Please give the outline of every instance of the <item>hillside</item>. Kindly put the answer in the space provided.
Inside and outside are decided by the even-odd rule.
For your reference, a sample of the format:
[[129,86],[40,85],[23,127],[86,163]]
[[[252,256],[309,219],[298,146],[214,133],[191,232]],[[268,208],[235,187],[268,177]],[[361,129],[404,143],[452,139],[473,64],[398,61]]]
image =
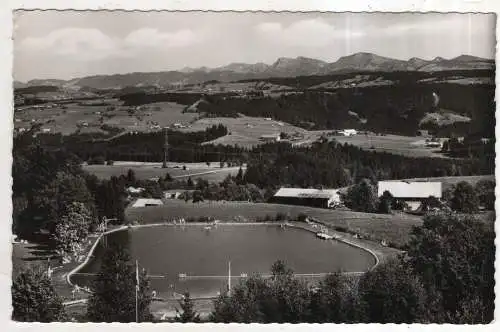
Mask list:
[[233,63],[217,68],[186,68],[176,71],[171,71],[90,76],[65,81],[52,79],[42,80],[32,80],[26,83],[16,82],[15,87],[39,85],[53,85],[76,88],[118,89],[128,86],[134,86],[147,85],[165,87],[200,83],[210,81],[220,81],[224,82],[251,79],[258,79],[274,77],[289,77],[315,75],[324,75],[339,72],[366,71],[417,71],[432,72],[449,70],[494,69],[494,60],[480,58],[468,55],[462,55],[452,59],[445,59],[438,57],[431,60],[412,58],[407,61],[380,56],[370,53],[362,52],[339,58],[337,61],[329,63],[321,60],[304,57],[290,58],[282,57],[277,59],[273,64],[269,65],[262,63],[251,64],[239,63]]

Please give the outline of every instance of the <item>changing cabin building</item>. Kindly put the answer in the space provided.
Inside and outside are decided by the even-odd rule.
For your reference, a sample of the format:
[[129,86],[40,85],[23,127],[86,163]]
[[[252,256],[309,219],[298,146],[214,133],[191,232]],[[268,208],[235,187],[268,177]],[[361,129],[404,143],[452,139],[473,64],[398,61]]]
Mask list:
[[292,188],[280,188],[270,200],[273,203],[307,206],[325,208],[332,208],[341,203],[341,199],[337,189],[314,189]]
[[442,196],[442,182],[422,182],[400,181],[378,181],[378,197],[382,196],[385,191],[388,191],[394,198],[405,202],[410,210],[415,211],[420,208],[424,200],[432,196],[440,200]]

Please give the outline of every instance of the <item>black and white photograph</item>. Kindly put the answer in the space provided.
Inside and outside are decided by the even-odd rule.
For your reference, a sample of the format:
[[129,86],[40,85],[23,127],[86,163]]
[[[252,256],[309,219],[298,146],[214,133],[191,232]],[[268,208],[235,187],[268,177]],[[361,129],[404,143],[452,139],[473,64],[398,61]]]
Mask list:
[[12,249],[11,320],[16,322],[137,323],[305,323],[490,324],[495,318],[495,61],[497,16],[493,13],[149,11],[61,10],[15,10],[13,14],[12,141],[12,217]]

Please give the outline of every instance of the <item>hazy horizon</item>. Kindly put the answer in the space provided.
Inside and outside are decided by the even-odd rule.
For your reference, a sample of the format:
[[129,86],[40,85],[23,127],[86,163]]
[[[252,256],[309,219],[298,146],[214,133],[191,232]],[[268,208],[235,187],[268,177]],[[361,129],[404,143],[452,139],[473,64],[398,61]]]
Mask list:
[[272,63],[281,57],[294,58],[301,56],[331,62],[337,61],[340,57],[362,52],[403,60],[416,57],[432,61],[435,57],[452,58],[465,54],[490,59],[495,57],[495,14],[385,13],[257,13],[211,12],[174,12],[16,11],[14,15],[14,80],[25,82],[34,79],[69,79],[87,76],[180,70],[186,67],[195,68],[204,67],[215,68],[234,63]]

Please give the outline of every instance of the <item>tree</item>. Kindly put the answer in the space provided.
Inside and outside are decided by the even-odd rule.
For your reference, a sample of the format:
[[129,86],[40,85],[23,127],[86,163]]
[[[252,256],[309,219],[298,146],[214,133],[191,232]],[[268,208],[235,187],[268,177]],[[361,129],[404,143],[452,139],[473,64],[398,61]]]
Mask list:
[[45,220],[45,226],[52,234],[62,216],[68,212],[67,210],[73,202],[79,202],[83,204],[87,207],[91,214],[94,214],[95,209],[94,200],[89,190],[83,177],[63,172],[59,172],[54,179],[43,188],[39,192],[35,194],[35,203],[37,214]]
[[412,230],[412,236],[408,244],[407,253],[409,266],[417,273],[427,290],[436,293],[433,297],[439,299],[438,303],[434,305],[440,317],[452,317],[464,307],[470,307],[476,296],[482,305],[473,305],[477,310],[480,306],[484,324],[493,319],[494,305],[494,287],[495,235],[492,225],[475,220],[472,216],[461,216],[450,213],[427,214],[422,226],[416,227]]
[[201,192],[202,191],[197,190],[193,192],[193,196],[192,201],[194,203],[202,202],[204,201],[203,196]]
[[312,295],[310,308],[311,312],[310,322],[319,323],[344,323],[348,322],[347,316],[348,314],[348,309],[346,306],[345,300],[347,296],[346,291],[345,280],[339,272],[334,274],[331,274],[325,277],[325,279],[321,280],[316,290]]
[[358,170],[357,175],[356,173],[355,183],[359,183],[367,179],[372,183],[370,184],[375,184],[376,182],[376,178],[372,168],[367,166],[365,166]]
[[479,180],[475,186],[475,190],[479,200],[479,203],[483,206],[488,210],[494,210],[495,200],[495,182],[490,180]]
[[397,260],[392,260],[376,267],[373,271],[369,271],[361,277],[359,288],[362,304],[364,305],[368,322],[373,323],[414,323],[422,319],[425,311],[426,303],[426,294],[423,286],[419,279]]
[[23,271],[14,279],[12,287],[12,307],[13,305],[12,319],[16,321],[29,322],[45,322],[63,321],[67,319],[61,299],[57,294],[46,273],[40,269],[31,269]]
[[440,209],[443,205],[435,196],[431,196],[429,197],[424,199],[422,203],[422,210],[424,211],[428,211],[436,208]]
[[307,321],[310,304],[310,291],[306,284],[294,278],[292,270],[287,267],[281,260],[273,264],[271,278],[265,279],[259,276],[252,276],[243,281],[232,289],[230,296],[226,293],[219,296],[214,302],[214,309],[211,315],[211,320],[215,322],[232,322],[249,323],[253,322],[262,323],[295,323]]
[[244,176],[242,168],[240,167],[236,176],[235,179],[236,184],[241,184],[243,181]]
[[453,195],[451,199],[451,209],[455,211],[467,213],[472,213],[477,212],[479,204],[479,200],[475,191],[471,184],[467,182],[463,181],[457,184],[454,190]]
[[306,322],[309,316],[310,299],[311,293],[306,283],[295,278],[292,270],[285,265],[283,261],[279,260],[271,267],[270,289],[269,291],[272,296],[265,301],[263,308],[266,318],[266,322],[289,323],[293,323]]
[[127,184],[131,186],[135,186],[137,182],[137,179],[134,170],[130,169],[129,169],[127,173],[126,180],[127,180]]
[[125,220],[124,212],[126,204],[126,193],[124,183],[117,178],[113,177],[109,180],[103,180],[96,190],[96,202],[100,217],[116,218],[121,222]]
[[385,190],[379,200],[378,211],[379,213],[383,213],[387,214],[391,213],[392,207],[392,205],[394,198],[393,196],[389,191]]
[[[135,322],[136,316],[135,298],[136,280],[136,275],[135,266],[129,263],[130,257],[125,248],[115,243],[110,243],[103,257],[100,271],[93,285],[93,292],[88,302],[87,311],[88,319],[93,322]],[[139,322],[152,321],[152,316],[149,309],[151,301],[149,281],[146,273],[143,269],[139,276],[138,307],[138,313]]]
[[200,317],[198,313],[194,310],[194,304],[190,296],[189,292],[185,292],[183,298],[179,302],[179,304],[181,308],[181,310],[180,310],[176,308],[177,315],[175,320],[178,322],[186,323],[191,322],[200,322]]
[[376,211],[377,203],[377,197],[375,189],[373,185],[366,179],[353,186],[349,189],[347,194],[346,201],[348,207],[357,211],[368,212],[372,212]]
[[64,253],[71,254],[77,252],[81,242],[87,238],[91,224],[94,222],[94,219],[84,204],[77,202],[73,202],[67,209],[65,214],[61,218],[60,222],[56,226],[54,237],[58,250]]

